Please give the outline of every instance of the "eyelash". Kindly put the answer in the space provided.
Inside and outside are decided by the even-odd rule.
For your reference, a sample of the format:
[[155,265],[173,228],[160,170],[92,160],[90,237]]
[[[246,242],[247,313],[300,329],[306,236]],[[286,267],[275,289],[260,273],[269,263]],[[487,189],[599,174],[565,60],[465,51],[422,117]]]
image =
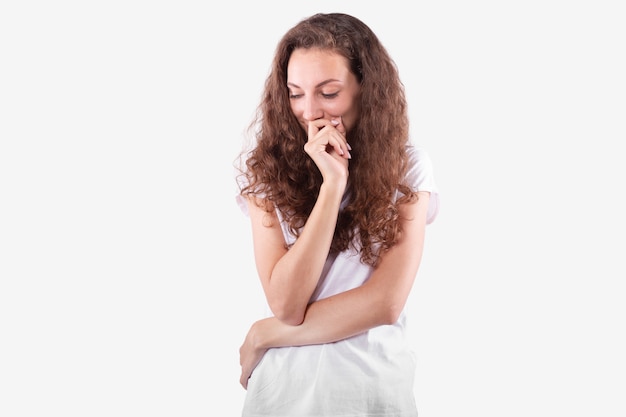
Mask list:
[[[323,98],[328,99],[332,99],[337,97],[338,95],[338,93],[334,93],[330,94],[321,94]],[[303,96],[302,94],[290,94],[289,97],[291,99],[297,99]]]

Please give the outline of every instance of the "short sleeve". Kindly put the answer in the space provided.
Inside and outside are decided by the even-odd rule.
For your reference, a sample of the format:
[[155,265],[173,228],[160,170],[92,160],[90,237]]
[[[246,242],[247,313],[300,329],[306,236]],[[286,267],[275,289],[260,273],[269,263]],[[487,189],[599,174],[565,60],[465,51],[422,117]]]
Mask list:
[[249,216],[248,201],[238,192],[248,184],[247,179],[244,175],[237,171],[235,171],[235,177],[237,188],[237,193],[235,196],[235,201],[238,206],[242,212],[245,216]]
[[248,208],[247,201],[244,197],[239,194],[235,195],[235,200],[238,206],[241,210],[242,212],[245,216],[249,216],[249,212]]
[[439,211],[440,199],[438,190],[434,179],[434,175],[432,163],[428,153],[424,150],[410,145],[407,149],[409,156],[409,169],[406,176],[408,184],[418,191],[425,191],[430,192],[430,197],[426,223],[429,224],[435,220]]

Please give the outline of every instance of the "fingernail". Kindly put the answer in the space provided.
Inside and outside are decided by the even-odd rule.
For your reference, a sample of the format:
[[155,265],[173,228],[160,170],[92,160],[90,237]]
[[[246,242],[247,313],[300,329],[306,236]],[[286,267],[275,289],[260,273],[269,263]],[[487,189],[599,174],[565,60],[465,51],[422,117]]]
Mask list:
[[346,143],[348,150],[352,150],[352,149],[349,143]]
[[334,125],[338,125],[339,124],[339,120],[333,119],[331,119],[331,123]]

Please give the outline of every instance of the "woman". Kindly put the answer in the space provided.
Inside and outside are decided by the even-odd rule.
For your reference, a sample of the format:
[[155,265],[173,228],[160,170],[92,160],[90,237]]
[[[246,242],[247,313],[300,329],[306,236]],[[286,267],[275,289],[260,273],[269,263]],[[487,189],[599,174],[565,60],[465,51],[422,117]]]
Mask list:
[[280,39],[254,123],[255,147],[242,155],[246,161],[240,180],[239,203],[251,220],[256,267],[272,315],[253,323],[240,349],[241,383],[247,390],[243,416],[417,416],[413,390],[415,358],[405,339],[405,305],[420,263],[426,225],[435,218],[439,204],[428,155],[410,144],[406,99],[395,64],[368,25],[347,14],[316,14],[298,23]]

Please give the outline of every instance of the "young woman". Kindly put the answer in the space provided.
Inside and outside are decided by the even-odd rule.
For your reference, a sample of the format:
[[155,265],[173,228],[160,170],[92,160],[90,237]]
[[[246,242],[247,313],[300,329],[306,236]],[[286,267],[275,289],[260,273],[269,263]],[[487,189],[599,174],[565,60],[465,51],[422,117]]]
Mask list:
[[438,208],[438,196],[428,155],[410,143],[406,98],[395,64],[372,30],[360,20],[344,13],[317,14],[299,22],[280,39],[253,127],[255,139],[254,147],[241,153],[245,160],[239,180],[239,203],[251,221],[256,268],[272,315],[253,323],[240,349],[241,383],[247,390],[242,416],[417,416],[413,388],[415,365],[414,355],[405,338],[405,306],[421,260],[426,225],[435,219]]

